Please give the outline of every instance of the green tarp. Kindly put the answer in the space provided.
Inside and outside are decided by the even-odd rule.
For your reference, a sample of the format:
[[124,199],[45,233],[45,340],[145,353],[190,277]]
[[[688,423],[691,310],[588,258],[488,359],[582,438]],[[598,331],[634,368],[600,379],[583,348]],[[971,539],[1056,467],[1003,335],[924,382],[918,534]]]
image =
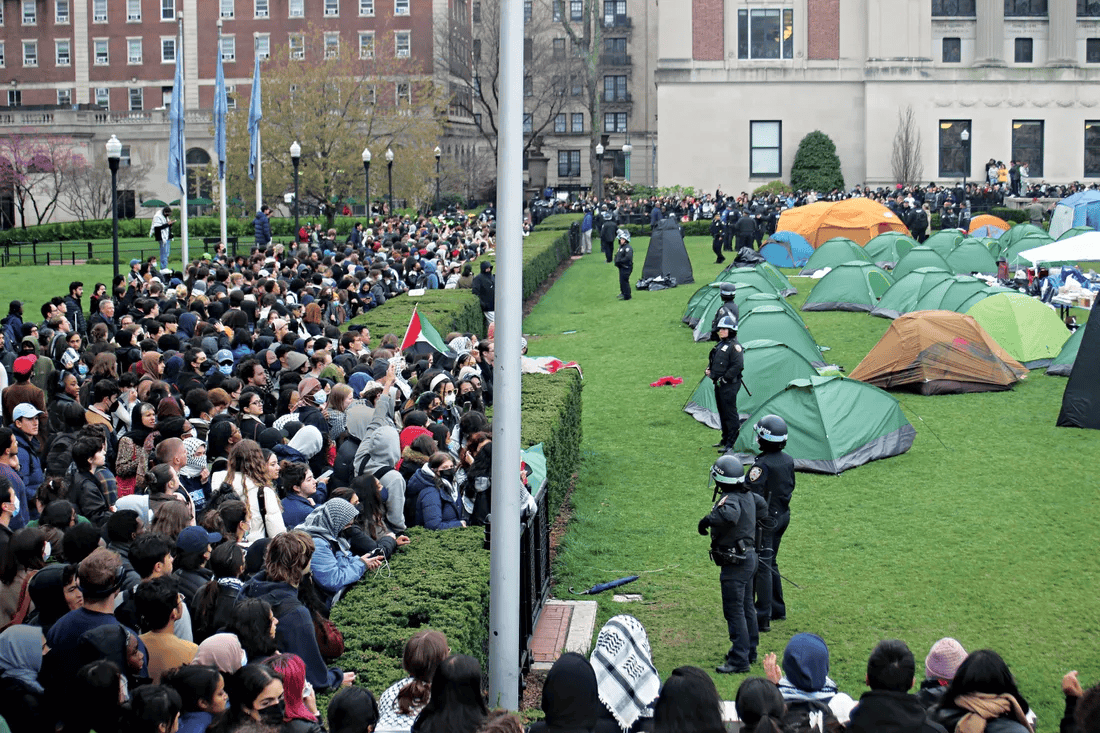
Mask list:
[[799,274],[805,276],[811,275],[826,268],[833,268],[842,263],[855,261],[870,262],[870,259],[864,249],[851,240],[840,238],[834,238],[825,242],[819,247],[815,251]]
[[914,310],[921,297],[939,283],[951,279],[952,274],[942,268],[924,267],[916,270],[898,279],[882,297],[871,311],[871,315],[893,319]]
[[1060,352],[1071,335],[1054,310],[1036,299],[1017,292],[995,294],[983,299],[969,308],[968,313],[1014,358],[1028,368],[1047,367]]
[[926,246],[920,246],[914,248],[900,260],[892,271],[895,281],[899,280],[916,269],[924,267],[934,267],[948,271],[952,271],[945,258],[936,251]]
[[871,461],[903,453],[911,447],[916,433],[892,395],[872,385],[841,377],[816,377],[791,381],[783,390],[766,401],[742,424],[734,449],[742,453],[755,452],[757,446],[754,425],[764,414],[775,414],[784,418],[790,428],[786,452],[794,459],[797,470],[836,474]]
[[771,340],[786,344],[800,354],[815,367],[824,365],[825,361],[817,344],[805,326],[797,317],[793,317],[783,309],[777,306],[764,306],[755,309],[747,315],[743,315],[739,323],[738,340],[744,343],[755,340]]
[[804,311],[817,311],[832,310],[869,312],[875,307],[881,297],[893,284],[894,280],[881,268],[873,264],[864,262],[851,262],[838,265],[818,281],[801,308]]

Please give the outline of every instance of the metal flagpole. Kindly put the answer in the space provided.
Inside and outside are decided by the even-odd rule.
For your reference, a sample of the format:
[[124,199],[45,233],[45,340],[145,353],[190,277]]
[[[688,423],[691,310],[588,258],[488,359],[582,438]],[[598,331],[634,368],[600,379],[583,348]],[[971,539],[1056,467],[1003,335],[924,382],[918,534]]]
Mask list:
[[[187,177],[186,171],[182,181],[180,202],[181,214],[181,243],[182,271],[186,271],[189,259]],[[173,104],[176,104],[176,96],[178,93],[184,122],[186,117],[186,104],[182,87],[183,67],[183,46],[184,40],[183,25],[184,19],[182,11],[178,16],[178,35],[177,52],[181,69],[181,88],[173,91]],[[180,154],[185,160],[186,150],[181,150]]]
[[[223,148],[218,151],[219,155],[224,155],[225,134],[225,101],[224,74],[222,66],[222,38],[223,22],[220,18],[217,23],[218,31],[218,45],[217,50],[218,68],[221,79],[221,87],[216,89],[215,93],[222,96],[215,101],[215,126],[221,125],[221,143]],[[227,210],[226,175],[223,161],[219,160],[219,195],[220,217],[220,240],[228,249],[227,234]],[[220,112],[221,116],[220,124],[217,118]]]
[[262,136],[258,125],[256,132],[257,152],[255,168],[255,208],[256,212],[260,212],[262,205],[262,167],[261,163],[262,155]]
[[499,66],[500,88],[498,147],[498,225],[495,335],[496,355],[494,381],[493,457],[491,514],[492,520],[489,666],[490,706],[517,710],[519,705],[519,610],[521,521],[519,475],[515,468],[520,453],[521,399],[520,345],[522,322],[522,278],[523,40],[522,3],[518,0],[502,0],[501,13]]

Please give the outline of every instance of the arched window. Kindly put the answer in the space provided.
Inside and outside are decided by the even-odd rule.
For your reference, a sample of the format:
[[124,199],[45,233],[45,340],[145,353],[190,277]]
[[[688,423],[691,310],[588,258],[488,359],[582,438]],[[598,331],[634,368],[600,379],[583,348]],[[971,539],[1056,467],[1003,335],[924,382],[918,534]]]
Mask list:
[[212,198],[213,186],[212,168],[210,167],[211,157],[208,152],[200,148],[190,148],[186,154],[187,180],[188,199],[193,200],[200,197]]

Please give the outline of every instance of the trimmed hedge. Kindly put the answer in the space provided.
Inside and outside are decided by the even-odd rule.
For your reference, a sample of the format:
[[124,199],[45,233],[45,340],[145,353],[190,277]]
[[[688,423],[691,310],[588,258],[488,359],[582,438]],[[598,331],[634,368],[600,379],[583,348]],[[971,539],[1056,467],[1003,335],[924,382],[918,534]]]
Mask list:
[[[702,219],[686,222],[681,222],[684,237],[695,236],[710,236],[710,230],[711,220],[707,219]],[[651,230],[648,224],[629,224],[622,227],[630,232],[632,237],[649,237],[651,234]]]
[[443,338],[449,331],[484,333],[484,321],[478,301],[468,289],[451,290],[427,290],[424,295],[413,298],[403,295],[389,299],[382,305],[356,317],[341,327],[344,331],[352,324],[365,325],[369,328],[373,339],[379,341],[384,334],[393,333],[402,338],[407,328],[415,305]]
[[522,296],[524,300],[530,298],[539,288],[571,254],[568,231],[534,231],[523,242],[523,279]]
[[548,502],[551,516],[556,516],[572,481],[573,474],[580,460],[582,402],[581,398],[582,380],[575,369],[564,369],[552,375],[528,374],[523,376],[521,388],[521,409],[522,413],[521,442],[524,447],[542,443],[547,462]]
[[551,215],[542,220],[535,228],[535,231],[544,230],[568,230],[573,222],[580,221],[583,219],[583,214],[577,213],[564,213]]

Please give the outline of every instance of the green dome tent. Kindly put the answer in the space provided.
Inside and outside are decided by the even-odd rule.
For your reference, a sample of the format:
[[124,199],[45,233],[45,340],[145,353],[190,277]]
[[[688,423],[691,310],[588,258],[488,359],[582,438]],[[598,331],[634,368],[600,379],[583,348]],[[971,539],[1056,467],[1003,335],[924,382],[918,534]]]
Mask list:
[[1067,239],[1086,233],[1091,232],[1096,230],[1090,227],[1084,226],[1079,226],[1067,230],[1057,237],[1057,241],[1061,241]]
[[935,233],[924,241],[920,246],[933,250],[942,257],[946,257],[952,250],[966,238],[966,235],[957,229],[945,229]]
[[868,262],[851,262],[838,265],[818,281],[800,310],[807,311],[840,310],[845,311],[871,311],[877,304],[880,297],[892,286],[894,281],[882,268]]
[[825,361],[817,344],[801,320],[792,316],[782,308],[777,306],[764,306],[755,309],[740,319],[738,335],[738,340],[744,343],[755,340],[773,340],[787,345],[800,354],[815,367],[824,366]]
[[766,401],[742,425],[734,448],[739,452],[754,452],[756,448],[755,422],[765,414],[780,414],[788,424],[789,434],[786,451],[794,460],[796,470],[836,474],[871,461],[905,453],[912,445],[916,432],[902,412],[896,398],[877,387],[845,377],[817,377],[790,381],[786,388]]
[[1028,368],[1046,367],[1061,351],[1070,334],[1055,311],[1038,300],[1017,292],[997,294],[983,299],[969,308],[968,313],[1014,358]]
[[948,271],[952,270],[946,259],[933,249],[923,246],[919,246],[914,248],[900,260],[892,271],[895,282],[916,269],[924,267],[934,267]]
[[1086,324],[1073,332],[1062,348],[1057,357],[1052,360],[1045,373],[1049,376],[1070,376],[1085,332]]
[[[702,316],[709,312],[710,316],[705,322],[708,327],[713,319],[714,314],[721,303],[719,287],[720,283],[716,282],[701,287],[689,300],[682,322],[694,328],[703,320]],[[741,281],[733,281],[737,288],[735,300],[740,307],[740,300],[752,294],[775,292],[771,284],[760,276],[745,279],[751,282]]]
[[[1021,252],[1044,246],[1053,242],[1051,238],[1045,235],[1028,235],[1019,239],[1006,249],[1002,253],[1011,268],[1026,268],[1032,266],[1033,262],[1019,256]],[[1044,263],[1049,265],[1062,264],[1076,265],[1076,263],[1064,261]]]
[[744,280],[740,275],[747,272],[760,275],[770,282],[778,294],[784,297],[797,293],[797,289],[793,287],[789,280],[780,270],[770,263],[763,262],[751,267],[728,267],[715,278],[719,282]]
[[[805,325],[800,315],[779,295],[772,293],[765,293],[751,292],[756,289],[750,287],[743,290],[739,288],[734,300],[739,310],[739,318],[743,319],[748,313],[757,308],[767,306],[775,306],[780,307]],[[714,322],[714,317],[721,303],[719,298],[701,312],[702,317],[693,330],[693,340],[699,342],[711,340],[712,336],[711,328]]]
[[[818,372],[805,358],[788,345],[768,340],[754,340],[742,344],[744,351],[744,362],[743,383],[737,399],[739,413],[743,416],[750,415],[769,398],[785,388],[791,380],[816,376]],[[704,376],[683,410],[700,422],[714,429],[720,429],[720,421],[716,407],[713,380]]]
[[[999,243],[1007,250],[1021,239],[1028,236],[1037,236],[1046,240],[1042,243],[1048,243],[1053,240],[1046,231],[1039,227],[1029,223],[1027,224],[1017,224],[1013,226],[998,239]],[[1034,246],[1041,246],[1039,243]]]
[[934,285],[918,300],[912,310],[948,310],[963,313],[967,312],[971,306],[981,300],[997,293],[1015,291],[999,286],[990,286],[980,279],[969,275],[955,275],[950,278]]
[[916,305],[920,298],[936,285],[951,278],[951,273],[941,268],[925,267],[916,270],[898,279],[882,297],[870,313],[875,316],[893,319],[897,318],[916,309]]
[[969,274],[974,273],[993,274],[997,273],[997,264],[995,258],[983,244],[974,239],[968,239],[961,243],[947,255],[946,260],[953,272],[960,274]]
[[768,293],[762,293],[748,296],[743,303],[739,303],[740,315],[743,318],[754,309],[765,306],[777,306],[782,308],[788,313],[800,321],[804,323],[798,312],[784,298]]
[[879,235],[870,240],[864,247],[864,251],[870,260],[881,267],[885,265],[892,267],[914,247],[919,245],[912,237],[899,232],[890,231]]
[[864,249],[851,240],[840,238],[834,238],[825,242],[819,247],[815,251],[799,274],[803,276],[809,276],[827,268],[833,268],[842,263],[856,261],[867,262],[871,261]]
[[995,259],[999,258],[1004,253],[1006,246],[1000,239],[988,238],[980,238],[983,244]]

